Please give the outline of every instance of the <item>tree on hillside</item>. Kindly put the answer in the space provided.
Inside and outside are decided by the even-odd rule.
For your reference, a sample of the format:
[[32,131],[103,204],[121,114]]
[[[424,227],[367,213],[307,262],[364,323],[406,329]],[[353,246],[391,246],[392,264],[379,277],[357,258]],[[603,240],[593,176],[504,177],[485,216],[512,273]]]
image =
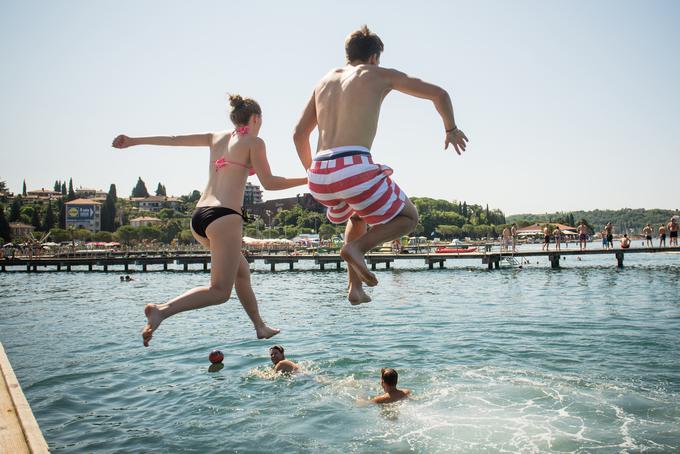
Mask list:
[[58,223],[58,225],[60,229],[65,229],[66,227],[66,217],[65,206],[65,202],[62,198],[57,201]]
[[27,195],[26,182],[24,178],[23,183],[22,192],[22,196],[26,196]]
[[61,182],[59,180],[55,180],[55,183],[53,189],[56,192],[60,192],[61,190]]
[[4,192],[8,191],[8,189],[5,181],[0,181],[0,192]]
[[67,197],[67,201],[71,201],[76,199],[76,196],[73,187],[72,178],[69,178],[68,191]]
[[164,185],[163,185],[159,182],[156,190],[155,193],[156,196],[167,196],[166,189]]
[[187,202],[196,202],[200,199],[201,195],[200,191],[196,190],[193,190],[190,194],[180,197]]
[[115,184],[111,184],[110,188],[105,201],[102,206],[101,215],[101,230],[112,232],[115,230],[116,204],[116,189]]
[[66,184],[65,181],[61,183],[61,194],[64,196],[68,195],[67,194]]
[[43,222],[43,228],[45,232],[49,231],[50,230],[54,227],[55,223],[55,218],[51,203],[52,202],[48,202],[48,205],[45,214]]
[[0,238],[4,242],[8,242],[12,240],[11,235],[11,230],[8,222],[5,216],[4,208],[0,207]]
[[131,196],[134,197],[149,197],[149,194],[145,184],[141,177],[138,177],[138,180],[134,188],[133,188]]
[[13,201],[11,206],[10,213],[9,222],[17,222],[20,218],[21,214],[22,202],[21,197],[16,197]]
[[36,228],[35,229],[39,231],[42,230],[41,225],[40,219],[39,212],[37,209],[33,209],[32,212],[31,221],[30,221],[32,226]]

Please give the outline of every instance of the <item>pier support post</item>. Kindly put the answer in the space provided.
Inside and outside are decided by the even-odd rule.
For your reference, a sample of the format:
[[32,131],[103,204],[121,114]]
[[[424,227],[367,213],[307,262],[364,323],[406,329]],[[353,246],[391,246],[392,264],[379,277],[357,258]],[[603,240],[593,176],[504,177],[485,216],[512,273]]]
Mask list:
[[104,272],[108,272],[108,264],[104,264],[103,266],[103,270]]
[[619,251],[615,254],[617,261],[617,267],[619,268],[623,268],[624,253],[620,251]]
[[558,254],[549,254],[549,259],[551,263],[551,268],[555,269],[559,269],[560,267],[560,255]]
[[496,269],[500,269],[500,260],[496,260],[492,263],[494,263],[494,268]]
[[339,262],[336,262],[336,269],[339,270],[341,269],[341,262],[337,261]]
[[32,265],[28,264],[27,263],[26,268],[27,266],[26,271],[29,272],[31,271],[31,266]]
[[289,270],[292,270],[290,271],[294,270],[294,262],[290,261],[292,262],[289,262]]
[[183,269],[184,271],[188,271],[188,263],[184,263],[183,265]]
[[166,261],[163,265],[163,270],[166,271],[168,270],[168,264]]
[[72,265],[68,264],[66,266],[68,272],[72,271],[71,270],[71,266]]
[[3,263],[0,267],[0,268],[2,272],[6,272],[6,268],[4,264]]
[[125,263],[124,266],[124,271],[127,272],[128,272],[129,268],[129,264],[127,263]]
[[320,270],[323,270],[321,271],[325,270],[325,267],[323,262],[322,262],[318,265],[320,265]]
[[142,271],[145,272],[147,271],[147,265],[148,264],[144,263],[142,265]]
[[57,265],[57,271],[61,271],[61,265],[59,262]]
[[275,264],[273,261],[270,265],[270,270],[271,272],[275,272]]
[[206,271],[208,270],[208,263],[207,261],[203,263],[203,270]]
[[376,263],[374,262],[371,263],[371,268],[372,270],[376,270]]

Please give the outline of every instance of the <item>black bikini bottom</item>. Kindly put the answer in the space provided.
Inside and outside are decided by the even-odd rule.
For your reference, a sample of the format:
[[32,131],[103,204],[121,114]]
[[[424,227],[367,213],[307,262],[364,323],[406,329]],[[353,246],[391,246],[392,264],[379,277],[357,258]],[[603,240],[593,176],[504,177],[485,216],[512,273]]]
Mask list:
[[200,207],[195,209],[191,221],[191,225],[194,231],[199,235],[207,239],[206,230],[207,228],[212,222],[221,217],[229,215],[237,215],[243,218],[244,222],[249,222],[244,208],[241,213],[240,213],[230,208],[222,207]]

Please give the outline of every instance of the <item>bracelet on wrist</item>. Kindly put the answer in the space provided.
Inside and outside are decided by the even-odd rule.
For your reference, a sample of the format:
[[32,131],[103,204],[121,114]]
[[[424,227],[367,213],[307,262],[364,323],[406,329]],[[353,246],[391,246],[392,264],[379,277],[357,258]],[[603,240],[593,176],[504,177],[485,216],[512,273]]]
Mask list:
[[447,134],[453,132],[458,131],[458,129],[455,125],[454,127],[450,129],[446,129],[445,131]]

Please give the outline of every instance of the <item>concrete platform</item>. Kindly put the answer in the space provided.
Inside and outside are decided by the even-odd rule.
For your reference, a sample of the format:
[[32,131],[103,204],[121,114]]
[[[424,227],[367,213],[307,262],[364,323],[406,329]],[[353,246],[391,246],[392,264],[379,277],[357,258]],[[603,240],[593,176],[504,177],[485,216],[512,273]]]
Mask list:
[[0,453],[16,454],[31,453],[48,453],[49,449],[10,364],[3,347],[0,342]]

